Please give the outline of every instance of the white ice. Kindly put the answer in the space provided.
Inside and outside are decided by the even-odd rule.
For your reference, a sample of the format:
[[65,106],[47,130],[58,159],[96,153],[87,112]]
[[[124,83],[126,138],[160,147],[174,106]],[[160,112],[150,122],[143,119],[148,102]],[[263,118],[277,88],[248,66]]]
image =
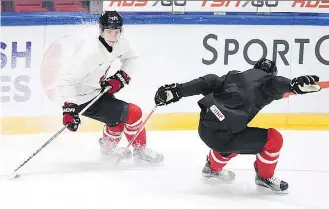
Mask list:
[[[226,167],[235,170],[237,177],[233,184],[217,184],[202,179],[201,171],[205,163],[206,156],[209,150],[198,137],[196,131],[150,132],[147,133],[149,146],[165,155],[165,162],[163,166],[151,167],[130,165],[129,162],[121,162],[116,169],[112,163],[99,162],[99,149],[97,141],[100,134],[92,133],[64,133],[57,138],[20,170],[21,178],[13,181],[7,180],[6,176],[50,137],[52,133],[33,135],[2,135],[0,145],[0,209],[130,209],[218,209],[223,208],[236,209],[304,209],[329,208],[329,131],[310,132],[304,131],[282,131],[285,140],[277,169],[276,176],[290,183],[289,195],[276,195],[258,190],[254,183],[253,163],[255,156],[251,155],[239,156],[232,160]],[[126,146],[126,141],[121,143]]]

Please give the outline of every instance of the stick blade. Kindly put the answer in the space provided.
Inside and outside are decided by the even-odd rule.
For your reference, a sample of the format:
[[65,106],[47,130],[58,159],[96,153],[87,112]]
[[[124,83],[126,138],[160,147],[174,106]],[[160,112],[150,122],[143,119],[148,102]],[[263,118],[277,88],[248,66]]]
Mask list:
[[16,173],[10,173],[12,174],[8,175],[8,179],[10,180],[14,180],[20,178],[20,175]]

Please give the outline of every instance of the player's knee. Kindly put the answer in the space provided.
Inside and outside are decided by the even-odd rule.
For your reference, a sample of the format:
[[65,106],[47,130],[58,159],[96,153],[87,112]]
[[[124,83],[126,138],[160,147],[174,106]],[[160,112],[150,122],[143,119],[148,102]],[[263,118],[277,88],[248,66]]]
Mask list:
[[104,127],[104,131],[120,132],[122,132],[124,128],[124,124],[122,123],[116,123],[114,124],[106,124]]
[[268,140],[266,144],[265,145],[264,150],[271,153],[275,153],[280,151],[283,145],[283,138],[281,134],[276,129],[270,128],[269,130],[268,128],[267,140]]
[[134,104],[130,103],[129,104],[128,111],[128,115],[126,123],[128,124],[132,124],[138,121],[142,118],[142,111],[140,107]]

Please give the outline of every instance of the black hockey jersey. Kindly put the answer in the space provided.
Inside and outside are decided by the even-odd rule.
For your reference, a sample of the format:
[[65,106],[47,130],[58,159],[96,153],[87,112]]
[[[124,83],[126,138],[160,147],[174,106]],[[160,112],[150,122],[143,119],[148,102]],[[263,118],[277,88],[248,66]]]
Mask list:
[[257,69],[251,69],[243,72],[231,71],[225,75],[220,77],[212,73],[186,83],[181,84],[182,96],[185,97],[199,94],[203,94],[205,96],[197,102],[201,109],[200,119],[203,124],[214,130],[228,131],[232,133],[237,133],[245,129],[250,121],[257,115],[257,113],[274,100],[282,99],[283,93],[290,92],[289,86],[290,80],[280,76],[276,76]]

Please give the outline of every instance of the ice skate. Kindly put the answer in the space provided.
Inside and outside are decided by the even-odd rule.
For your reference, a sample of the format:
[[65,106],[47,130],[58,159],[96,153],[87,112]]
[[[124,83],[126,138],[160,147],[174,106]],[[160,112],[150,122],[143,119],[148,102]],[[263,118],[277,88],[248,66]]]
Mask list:
[[117,157],[122,156],[122,159],[128,159],[132,158],[132,153],[130,149],[126,149],[125,147],[119,147],[116,142],[113,142],[104,138],[100,138],[99,141],[100,146],[101,150],[100,151],[101,155],[105,157],[110,158],[116,159]]
[[164,160],[164,156],[154,151],[149,148],[143,147],[135,147],[133,150],[133,160],[135,164],[161,164]]
[[235,179],[235,173],[226,169],[221,169],[220,171],[216,172],[211,170],[210,166],[210,162],[208,160],[204,167],[202,171],[202,175],[207,179],[216,179],[221,180],[227,182],[233,182]]
[[288,193],[288,183],[279,179],[275,177],[269,178],[268,179],[260,177],[257,173],[256,175],[255,182],[257,186],[264,187],[273,191],[277,193],[281,193],[285,194]]
[[274,193],[278,193],[287,194],[288,192],[288,183],[279,179],[275,177],[269,178],[264,178],[258,175],[257,170],[255,167],[256,173],[255,182],[257,186],[259,186],[270,190],[276,192]]

